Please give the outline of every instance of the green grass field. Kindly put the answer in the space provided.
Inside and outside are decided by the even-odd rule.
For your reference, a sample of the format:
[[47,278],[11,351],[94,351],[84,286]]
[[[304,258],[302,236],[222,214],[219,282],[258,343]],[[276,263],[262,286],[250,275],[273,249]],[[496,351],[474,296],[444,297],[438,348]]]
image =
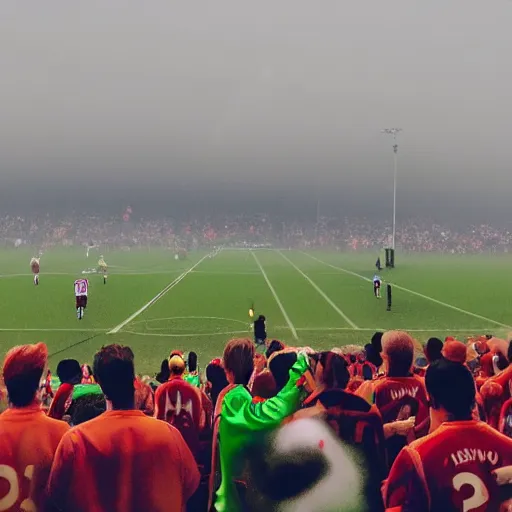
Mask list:
[[[77,320],[74,305],[73,282],[86,267],[96,266],[97,252],[87,260],[83,251],[58,249],[50,251],[42,257],[40,286],[35,287],[29,270],[30,252],[23,250],[0,252],[0,346],[2,354],[15,344],[43,341],[49,345],[52,370],[61,358],[71,357],[90,363],[94,351],[104,344],[116,342],[130,345],[136,354],[137,372],[154,374],[171,349],[195,350],[203,367],[211,358],[221,355],[225,341],[233,337],[250,335],[248,309],[254,301],[256,312],[267,316],[269,336],[281,339],[290,344],[326,348],[352,343],[362,344],[368,341],[374,331],[396,328],[409,330],[420,342],[433,335],[455,334],[459,336],[487,333],[503,335],[512,330],[512,298],[509,287],[511,258],[503,256],[482,256],[398,255],[397,269],[382,272],[383,279],[393,284],[393,309],[387,313],[385,299],[375,300],[370,280],[374,272],[375,254],[344,254],[318,251],[224,250],[211,259],[204,253],[192,253],[186,261],[175,261],[168,251],[106,252],[105,258],[110,268],[108,283],[104,285],[100,275],[90,275],[89,305],[84,320]],[[152,304],[147,304],[163,290],[161,297]]]

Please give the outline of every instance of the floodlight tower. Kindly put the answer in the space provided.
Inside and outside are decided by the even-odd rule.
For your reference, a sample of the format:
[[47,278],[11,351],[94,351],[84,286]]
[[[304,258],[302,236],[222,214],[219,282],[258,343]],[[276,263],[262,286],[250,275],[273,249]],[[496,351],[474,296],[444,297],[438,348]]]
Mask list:
[[382,130],[382,133],[393,136],[394,165],[393,195],[393,213],[392,236],[392,249],[395,250],[396,228],[396,201],[397,179],[397,163],[398,143],[397,139],[398,133],[403,130],[400,128],[389,128]]

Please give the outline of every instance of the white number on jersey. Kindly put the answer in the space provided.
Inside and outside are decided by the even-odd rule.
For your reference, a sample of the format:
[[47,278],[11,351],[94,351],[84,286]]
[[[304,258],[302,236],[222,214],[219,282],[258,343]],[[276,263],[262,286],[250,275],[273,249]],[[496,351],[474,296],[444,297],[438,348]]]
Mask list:
[[75,280],[74,286],[75,292],[75,296],[80,296],[87,295],[88,291],[88,281],[85,279],[80,279],[76,281]]
[[456,491],[460,491],[463,486],[466,485],[473,487],[473,493],[471,497],[463,501],[463,512],[470,512],[478,509],[489,501],[489,493],[483,481],[475,474],[467,472],[463,472],[456,475],[453,479],[453,486]]

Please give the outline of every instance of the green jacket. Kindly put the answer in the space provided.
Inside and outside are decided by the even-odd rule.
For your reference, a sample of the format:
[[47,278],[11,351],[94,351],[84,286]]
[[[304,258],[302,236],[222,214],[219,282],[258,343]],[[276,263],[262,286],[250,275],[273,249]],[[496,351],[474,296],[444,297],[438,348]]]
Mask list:
[[297,361],[290,370],[290,376],[287,384],[276,396],[261,403],[253,403],[251,394],[243,385],[239,385],[230,390],[225,396],[222,403],[218,435],[218,446],[220,463],[221,483],[215,494],[214,504],[216,512],[237,512],[242,510],[235,484],[236,478],[242,474],[244,463],[243,452],[250,442],[254,442],[256,433],[262,433],[279,426],[286,417],[292,414],[298,409],[303,388],[297,387],[297,382],[304,373],[308,367],[307,359],[300,354]]

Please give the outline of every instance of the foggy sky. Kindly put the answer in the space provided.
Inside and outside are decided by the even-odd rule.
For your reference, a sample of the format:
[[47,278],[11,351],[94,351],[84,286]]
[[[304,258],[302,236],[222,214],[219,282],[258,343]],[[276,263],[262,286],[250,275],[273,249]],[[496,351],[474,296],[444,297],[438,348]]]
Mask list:
[[306,204],[306,198],[319,197],[326,208],[388,215],[391,200],[393,167],[391,140],[380,133],[383,128],[397,126],[404,130],[399,139],[399,206],[403,214],[474,215],[485,217],[506,217],[508,197],[512,189],[512,65],[512,2],[508,0],[401,0],[371,1],[323,0],[316,2],[302,0],[185,2],[116,0],[23,2],[4,0],[0,20],[0,207],[63,207],[130,203],[164,209],[171,204],[192,208],[204,205],[207,196],[213,209],[231,202],[241,209]]

